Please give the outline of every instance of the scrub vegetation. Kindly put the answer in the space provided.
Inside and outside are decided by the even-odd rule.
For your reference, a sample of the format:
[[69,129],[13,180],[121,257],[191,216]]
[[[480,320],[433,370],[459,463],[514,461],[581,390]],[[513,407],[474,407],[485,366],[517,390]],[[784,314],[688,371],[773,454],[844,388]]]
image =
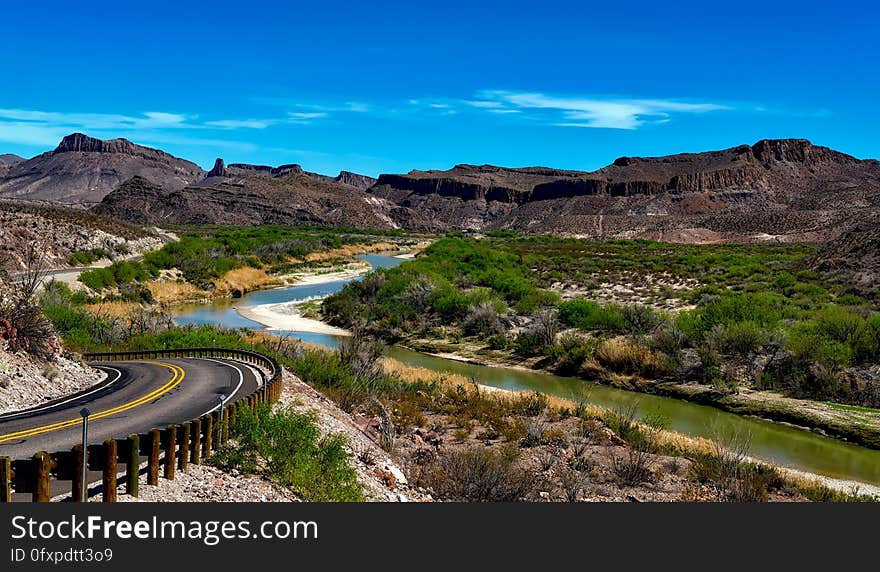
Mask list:
[[[717,402],[746,390],[773,391],[790,397],[872,408],[880,408],[880,381],[874,372],[880,361],[880,316],[876,300],[862,297],[807,270],[806,261],[815,249],[807,245],[763,244],[680,245],[643,241],[602,241],[501,235],[482,239],[447,237],[431,245],[421,256],[394,269],[379,270],[325,300],[322,311],[330,322],[345,327],[361,325],[381,338],[430,351],[459,354],[477,361],[510,363],[514,361],[568,375],[640,389]],[[859,431],[851,432],[858,442],[880,444],[880,440]],[[812,426],[816,421],[790,413],[785,420]],[[668,386],[705,387],[712,391],[668,390]]]
[[[114,289],[121,289],[123,295],[135,299],[146,298],[145,288],[125,289],[130,284],[141,284],[159,277],[163,271],[174,270],[179,271],[181,279],[200,289],[211,291],[216,287],[215,282],[234,270],[249,267],[273,273],[293,272],[305,263],[305,257],[313,253],[330,251],[349,245],[387,240],[400,240],[400,234],[392,231],[370,231],[316,227],[293,227],[265,225],[254,227],[185,227],[178,230],[180,240],[168,243],[160,249],[146,253],[141,261],[118,261],[107,267],[85,271],[80,276],[80,281],[94,291],[103,292]],[[85,259],[87,254],[79,253]]]

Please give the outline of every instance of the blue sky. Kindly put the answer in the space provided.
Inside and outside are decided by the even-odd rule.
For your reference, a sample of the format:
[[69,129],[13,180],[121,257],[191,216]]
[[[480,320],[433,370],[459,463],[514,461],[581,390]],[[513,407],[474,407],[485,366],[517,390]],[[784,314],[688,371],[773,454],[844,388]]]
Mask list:
[[229,162],[300,163],[307,169],[332,174],[343,168],[369,174],[449,167],[457,163],[488,163],[512,166],[540,165],[587,170],[598,168],[623,155],[653,155],[723,148],[764,138],[801,137],[862,157],[880,157],[880,121],[878,117],[880,8],[849,3],[811,6],[809,2],[602,2],[416,2],[157,2],[130,4],[119,2],[15,2],[3,6],[3,35],[0,44],[0,151],[30,156],[53,148],[64,134],[79,130],[100,138],[124,137],[210,166],[216,156]]

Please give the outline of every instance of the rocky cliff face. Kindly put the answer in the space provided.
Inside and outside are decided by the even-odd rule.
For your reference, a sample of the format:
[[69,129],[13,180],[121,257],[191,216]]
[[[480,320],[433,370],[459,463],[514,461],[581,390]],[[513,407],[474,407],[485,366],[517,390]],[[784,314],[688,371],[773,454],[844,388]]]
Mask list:
[[0,197],[52,200],[67,203],[96,203],[123,182],[136,175],[141,176],[166,188],[177,189],[203,178],[205,173],[198,165],[175,157],[162,151],[138,145],[124,139],[102,140],[75,133],[64,138],[55,150],[27,160],[15,163],[4,172],[0,170]]
[[365,190],[375,184],[377,180],[371,177],[347,171],[340,171],[339,175],[335,176],[335,181],[341,184],[356,188],[361,190]]
[[213,167],[207,174],[206,177],[223,177],[227,176],[227,172],[223,158],[217,158]]
[[880,162],[860,160],[801,139],[767,140],[719,151],[650,158],[622,157],[594,173],[537,168],[514,169],[490,166],[459,165],[447,171],[413,171],[405,175],[382,175],[367,193],[396,205],[390,215],[400,225],[435,230],[505,228],[605,237],[646,237],[673,240],[825,240],[851,225],[855,208],[880,209]]

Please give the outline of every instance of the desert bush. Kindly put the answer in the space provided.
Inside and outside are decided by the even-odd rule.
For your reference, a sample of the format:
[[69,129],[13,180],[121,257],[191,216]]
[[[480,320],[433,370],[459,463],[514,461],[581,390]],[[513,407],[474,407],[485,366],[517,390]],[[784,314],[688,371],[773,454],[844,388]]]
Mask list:
[[527,357],[542,355],[546,348],[543,338],[536,330],[529,328],[517,334],[513,342],[514,351],[519,355]]
[[725,291],[721,295],[714,297],[698,308],[679,314],[676,323],[687,335],[696,340],[702,339],[705,334],[717,325],[727,325],[749,322],[764,328],[776,326],[791,310],[791,305],[784,296],[771,292],[735,292]]
[[546,424],[543,420],[531,418],[525,421],[524,427],[525,429],[525,434],[519,443],[521,447],[534,447],[544,444],[545,440],[545,428]]
[[759,350],[770,341],[770,337],[764,329],[756,323],[747,321],[729,324],[730,325],[717,324],[705,334],[705,343],[713,347],[719,352],[746,356]]
[[504,327],[498,314],[493,304],[489,300],[470,307],[465,318],[462,323],[463,332],[467,335],[493,336],[503,333]]
[[650,332],[656,329],[662,322],[662,317],[655,311],[651,307],[639,304],[629,304],[622,307],[620,311],[625,331],[632,335],[642,335]]
[[610,467],[618,482],[623,486],[635,486],[639,484],[652,481],[655,477],[651,469],[650,455],[647,451],[640,447],[631,446],[620,452],[610,452]]
[[508,349],[511,345],[511,341],[506,335],[502,334],[495,334],[497,335],[490,336],[488,342],[490,349],[501,350]]
[[545,447],[539,451],[536,457],[538,461],[541,471],[545,472],[550,470],[557,464],[559,457],[555,450],[551,447]]
[[553,347],[550,353],[556,360],[556,368],[559,373],[568,374],[573,374],[578,372],[585,361],[592,358],[599,341],[594,338],[585,338],[575,335],[566,333],[561,336],[557,345]]
[[24,351],[43,358],[52,358],[61,348],[53,325],[40,309],[37,297],[37,291],[46,278],[47,261],[45,249],[36,241],[27,244],[20,254],[25,267],[24,271],[0,293],[0,317],[2,321],[3,338],[12,351]]
[[669,324],[656,330],[652,336],[649,343],[652,348],[664,354],[677,361],[680,357],[683,348],[687,347],[689,341],[685,333],[673,324]]
[[507,502],[520,500],[532,492],[534,487],[532,477],[520,468],[512,455],[506,455],[489,448],[479,446],[462,450],[444,451],[422,474],[420,485],[425,486],[443,499],[477,502]]
[[561,298],[557,293],[545,290],[536,289],[519,300],[515,306],[515,310],[521,314],[531,314],[540,309],[556,306],[560,303]]
[[584,490],[586,482],[586,477],[583,472],[570,467],[562,466],[558,472],[558,479],[567,502],[577,502]]
[[768,487],[772,485],[776,486],[780,480],[779,474],[747,462],[747,456],[751,446],[751,436],[748,432],[734,431],[724,431],[717,429],[713,432],[712,451],[696,455],[690,467],[690,477],[698,482],[713,484],[717,501],[751,502],[767,500]]

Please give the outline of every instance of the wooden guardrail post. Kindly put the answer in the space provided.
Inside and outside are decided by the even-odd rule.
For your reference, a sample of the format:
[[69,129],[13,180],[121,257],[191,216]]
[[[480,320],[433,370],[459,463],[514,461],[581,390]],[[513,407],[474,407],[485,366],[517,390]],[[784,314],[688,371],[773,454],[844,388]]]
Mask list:
[[104,461],[102,478],[103,492],[103,502],[108,503],[115,503],[117,500],[117,444],[115,439],[109,439],[104,441],[103,445]]
[[33,502],[49,502],[50,498],[50,481],[51,459],[48,453],[42,451],[37,453],[33,456],[34,470],[34,480],[32,496]]
[[128,449],[126,459],[126,494],[135,497],[139,497],[139,478],[140,456],[140,442],[139,435],[135,434],[131,434],[128,438],[127,443]]
[[160,449],[160,434],[159,430],[154,428],[150,432],[150,437],[151,445],[148,460],[148,484],[152,486],[158,486],[158,480],[159,459]]
[[197,419],[192,422],[192,462],[195,464],[201,464],[201,453],[202,441],[201,436],[202,428],[200,419]]
[[74,472],[72,476],[72,502],[83,502],[87,499],[83,499],[82,488],[83,465],[88,463],[88,451],[84,452],[81,443],[72,447],[72,453],[74,461]]
[[229,433],[229,407],[227,407],[225,413],[221,413],[221,427],[219,432],[220,442],[221,445],[224,444],[228,441]]
[[5,456],[0,458],[0,503],[9,503],[12,499],[12,468],[11,459]]
[[165,431],[165,437],[164,478],[168,480],[174,480],[175,476],[176,460],[176,426],[172,425],[168,425]]
[[204,418],[204,458],[206,459],[211,456],[213,440],[213,417],[207,414]]
[[180,444],[179,446],[180,450],[179,457],[179,467],[181,471],[186,471],[190,458],[190,443],[191,439],[190,436],[191,426],[189,422],[186,422],[181,425],[181,431],[179,437]]

